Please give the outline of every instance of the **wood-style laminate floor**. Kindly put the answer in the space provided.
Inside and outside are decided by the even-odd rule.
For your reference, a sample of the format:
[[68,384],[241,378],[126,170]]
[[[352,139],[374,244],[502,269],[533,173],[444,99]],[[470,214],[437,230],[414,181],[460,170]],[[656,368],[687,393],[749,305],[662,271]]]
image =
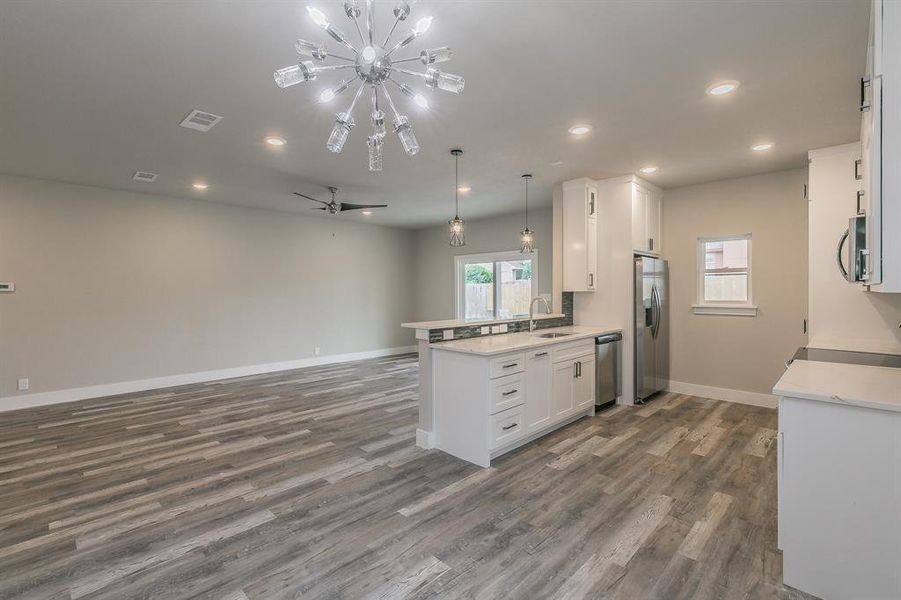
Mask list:
[[775,411],[678,395],[664,396],[640,408],[621,407],[594,418],[586,418],[501,458],[487,471],[444,454],[414,447],[418,371],[414,355],[277,373],[0,414],[0,598],[215,598],[220,600],[302,598],[659,598],[663,599],[802,598],[781,585],[781,556],[776,549]]

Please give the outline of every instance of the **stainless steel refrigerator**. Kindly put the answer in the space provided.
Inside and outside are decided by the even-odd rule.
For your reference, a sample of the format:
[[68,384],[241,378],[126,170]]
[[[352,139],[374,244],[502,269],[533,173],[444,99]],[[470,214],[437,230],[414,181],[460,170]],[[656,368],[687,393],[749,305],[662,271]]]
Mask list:
[[634,289],[635,311],[634,318],[635,360],[635,387],[636,401],[642,401],[667,387],[669,376],[669,357],[668,278],[667,261],[658,258],[635,255],[634,260]]

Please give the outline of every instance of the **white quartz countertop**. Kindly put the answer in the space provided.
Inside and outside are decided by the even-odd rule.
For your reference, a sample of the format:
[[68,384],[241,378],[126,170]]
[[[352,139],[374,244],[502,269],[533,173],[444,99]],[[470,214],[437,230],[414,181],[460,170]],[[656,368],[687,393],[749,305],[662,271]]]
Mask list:
[[[564,343],[611,333],[620,333],[622,329],[613,327],[573,326],[538,329],[533,332],[523,332],[484,336],[432,343],[430,347],[434,350],[440,350],[458,352],[489,356],[554,344]],[[537,337],[541,334],[554,332],[571,334],[563,337],[553,338]]]
[[772,390],[775,395],[806,399],[883,410],[901,412],[901,369],[894,368],[801,360],[794,360]]
[[[509,323],[530,320],[527,316],[518,318],[480,321],[469,321],[456,319],[415,322],[402,323],[400,327],[415,329],[446,329],[460,327],[485,326],[495,324]],[[539,320],[565,317],[564,313],[539,313],[532,316],[535,321]]]

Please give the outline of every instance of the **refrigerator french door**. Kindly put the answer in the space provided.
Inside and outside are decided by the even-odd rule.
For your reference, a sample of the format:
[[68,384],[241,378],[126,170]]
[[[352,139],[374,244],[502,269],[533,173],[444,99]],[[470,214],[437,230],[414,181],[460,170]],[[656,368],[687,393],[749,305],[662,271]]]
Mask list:
[[658,258],[636,255],[634,259],[635,285],[634,289],[635,309],[634,329],[635,349],[635,387],[636,401],[641,401],[666,388],[669,377],[668,292],[667,261]]

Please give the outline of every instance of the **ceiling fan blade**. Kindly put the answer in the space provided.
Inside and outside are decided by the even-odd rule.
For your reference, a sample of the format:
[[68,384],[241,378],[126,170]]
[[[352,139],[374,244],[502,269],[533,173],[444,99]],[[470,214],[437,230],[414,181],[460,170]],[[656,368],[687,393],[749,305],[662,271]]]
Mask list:
[[294,195],[296,195],[312,201],[320,203],[326,205],[329,203],[327,202],[313,198],[304,194],[296,192],[294,192]]
[[387,205],[365,205],[357,204],[341,203],[341,211],[362,209],[375,208],[381,208],[389,206]]
[[315,210],[320,210],[324,211],[327,210],[327,207],[323,206],[324,207],[309,207],[310,209]]

